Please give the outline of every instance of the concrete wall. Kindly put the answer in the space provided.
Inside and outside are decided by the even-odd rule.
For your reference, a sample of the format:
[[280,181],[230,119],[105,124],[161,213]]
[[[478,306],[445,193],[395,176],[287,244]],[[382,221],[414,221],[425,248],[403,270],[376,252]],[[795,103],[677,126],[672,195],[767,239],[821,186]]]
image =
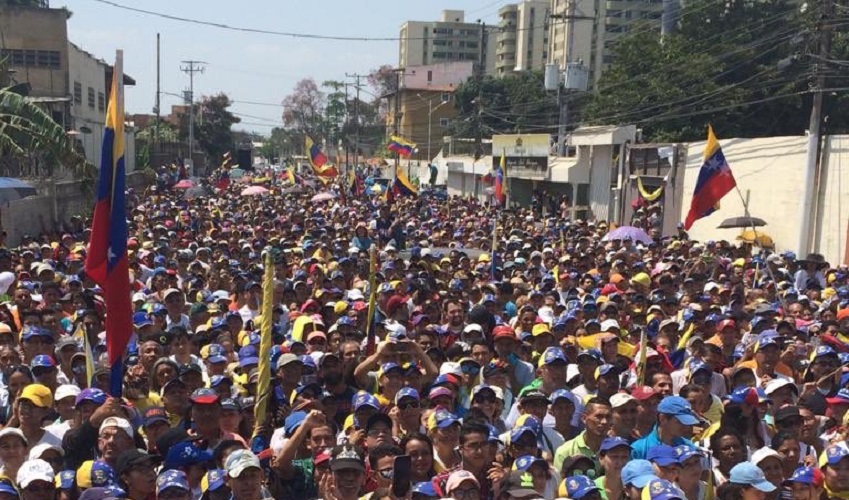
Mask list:
[[[731,168],[743,197],[747,198],[751,215],[765,220],[768,224],[763,230],[773,238],[778,250],[796,250],[798,246],[798,224],[801,201],[806,152],[806,136],[748,139],[725,139],[720,142],[725,157]],[[743,202],[735,190],[722,199],[719,210],[707,217],[697,221],[688,233],[697,240],[722,239],[732,241],[741,233],[741,229],[716,229],[725,218],[745,215]],[[699,170],[703,161],[704,141],[687,144],[687,157],[682,192],[681,215],[682,222],[688,213]],[[834,263],[840,251],[836,245],[832,248],[819,248]],[[829,163],[849,161],[849,155],[832,154],[828,158]],[[839,207],[829,201],[825,206],[829,212]],[[845,227],[839,233],[845,236]],[[844,218],[846,214],[834,214]]]
[[17,64],[14,58],[9,58],[10,69],[15,71],[14,78],[18,83],[29,82],[32,86],[32,97],[66,97],[68,93],[68,84],[67,23],[68,11],[64,9],[53,9],[18,7],[0,7],[0,30],[4,50],[30,50],[59,52],[59,68],[52,68],[39,64]]

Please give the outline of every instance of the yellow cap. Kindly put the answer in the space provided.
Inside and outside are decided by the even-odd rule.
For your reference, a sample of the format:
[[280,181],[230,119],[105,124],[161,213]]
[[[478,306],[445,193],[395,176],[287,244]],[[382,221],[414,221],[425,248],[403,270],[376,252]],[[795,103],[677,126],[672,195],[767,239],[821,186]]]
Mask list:
[[52,391],[47,387],[41,384],[31,384],[26,386],[25,386],[19,398],[23,400],[28,400],[38,407],[45,408],[51,408],[53,404],[53,398]]
[[639,284],[646,287],[650,286],[651,282],[650,278],[648,274],[643,272],[639,272],[631,278],[631,282]]
[[335,314],[340,314],[344,312],[348,309],[348,303],[344,301],[339,301],[335,304],[334,309]]
[[482,253],[478,258],[478,262],[490,262],[490,258],[489,254],[485,253]]
[[544,323],[538,323],[533,326],[532,331],[532,336],[536,337],[547,333],[551,335],[551,330],[548,324]]

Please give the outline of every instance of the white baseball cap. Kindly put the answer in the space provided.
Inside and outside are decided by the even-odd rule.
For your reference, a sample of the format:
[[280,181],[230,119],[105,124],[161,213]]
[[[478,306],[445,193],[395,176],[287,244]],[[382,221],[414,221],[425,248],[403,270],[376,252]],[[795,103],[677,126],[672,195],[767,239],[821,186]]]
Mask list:
[[601,322],[600,328],[602,332],[607,332],[612,329],[617,335],[620,331],[620,326],[617,320],[612,319],[608,319]]
[[55,391],[54,397],[54,401],[58,401],[67,397],[72,397],[76,398],[81,392],[81,390],[78,386],[69,384],[64,384],[57,387]]
[[618,408],[623,406],[633,401],[638,401],[634,397],[629,394],[623,393],[617,393],[610,397],[609,400],[612,408]]
[[35,481],[42,481],[54,484],[55,474],[51,465],[47,462],[41,459],[28,460],[23,463],[19,469],[16,477],[18,485],[22,489],[26,488]]
[[46,443],[39,443],[32,448],[29,452],[28,459],[31,460],[40,459],[43,453],[49,450],[54,450],[58,452],[60,456],[64,456],[64,452],[63,448],[54,444]]
[[116,427],[122,430],[127,434],[130,439],[134,439],[134,431],[132,426],[129,421],[123,418],[117,417],[107,417],[102,423],[98,432],[102,432],[105,428]]
[[25,444],[29,442],[23,433],[19,428],[10,427],[6,427],[0,430],[0,441],[5,437],[10,436],[16,436],[23,440]]
[[249,450],[243,449],[239,449],[230,454],[225,464],[225,468],[229,477],[238,478],[242,472],[250,468],[254,468],[261,469],[260,461],[256,455]]

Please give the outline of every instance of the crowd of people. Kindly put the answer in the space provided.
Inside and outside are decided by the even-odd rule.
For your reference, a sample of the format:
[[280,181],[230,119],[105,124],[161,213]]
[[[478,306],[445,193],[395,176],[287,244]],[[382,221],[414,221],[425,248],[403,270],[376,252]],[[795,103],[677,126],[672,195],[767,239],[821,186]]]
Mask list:
[[[313,188],[284,189],[275,176],[266,195],[242,197],[243,183],[191,197],[167,185],[129,193],[129,248],[134,330],[124,366],[122,397],[109,395],[111,371],[106,364],[105,302],[110,299],[83,271],[90,229],[28,238],[18,247],[0,249],[0,421],[0,499],[276,499],[299,500],[412,499],[735,500],[849,498],[849,415],[849,272],[819,257],[767,252],[722,241],[693,242],[683,234],[665,237],[653,231],[651,243],[607,239],[608,222],[541,217],[530,209],[503,210],[469,198],[398,197],[393,202],[349,195],[312,203]],[[272,306],[263,308],[263,255],[273,254]],[[271,356],[271,389],[264,395],[256,392],[264,355]],[[260,352],[261,331],[271,323],[272,352]],[[254,414],[261,397],[267,412]]]

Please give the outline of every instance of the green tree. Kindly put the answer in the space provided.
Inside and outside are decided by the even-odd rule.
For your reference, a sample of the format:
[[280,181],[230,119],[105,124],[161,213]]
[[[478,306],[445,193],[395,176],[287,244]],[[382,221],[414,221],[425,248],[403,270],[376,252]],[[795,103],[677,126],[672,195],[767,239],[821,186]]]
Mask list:
[[228,96],[222,92],[216,95],[203,97],[198,106],[202,120],[196,120],[196,141],[214,166],[220,161],[224,153],[231,150],[234,144],[234,138],[232,128],[234,124],[239,123],[240,119],[231,113],[228,109],[232,104]]
[[671,141],[700,139],[704,137],[706,124],[711,122],[723,137],[802,134],[807,126],[809,64],[788,65],[784,63],[800,56],[809,61],[811,33],[805,31],[812,18],[810,12],[800,15],[797,4],[782,0],[716,2],[712,0],[695,0],[685,4],[678,34],[661,39],[658,28],[637,24],[613,46],[615,61],[602,75],[585,111],[587,124],[638,124],[647,141]]
[[455,92],[455,106],[459,113],[458,119],[452,121],[451,134],[460,137],[472,137],[476,136],[479,125],[484,136],[503,133],[538,133],[553,132],[556,128],[558,113],[556,94],[545,92],[542,73],[537,71],[518,73],[501,78],[487,76],[480,80],[470,79],[459,86]]
[[70,171],[76,179],[91,180],[94,174],[93,167],[87,164],[84,156],[77,147],[73,139],[60,124],[56,123],[48,113],[25,97],[6,88],[0,90],[0,154],[13,156],[23,161],[42,160],[47,164],[60,164]]

